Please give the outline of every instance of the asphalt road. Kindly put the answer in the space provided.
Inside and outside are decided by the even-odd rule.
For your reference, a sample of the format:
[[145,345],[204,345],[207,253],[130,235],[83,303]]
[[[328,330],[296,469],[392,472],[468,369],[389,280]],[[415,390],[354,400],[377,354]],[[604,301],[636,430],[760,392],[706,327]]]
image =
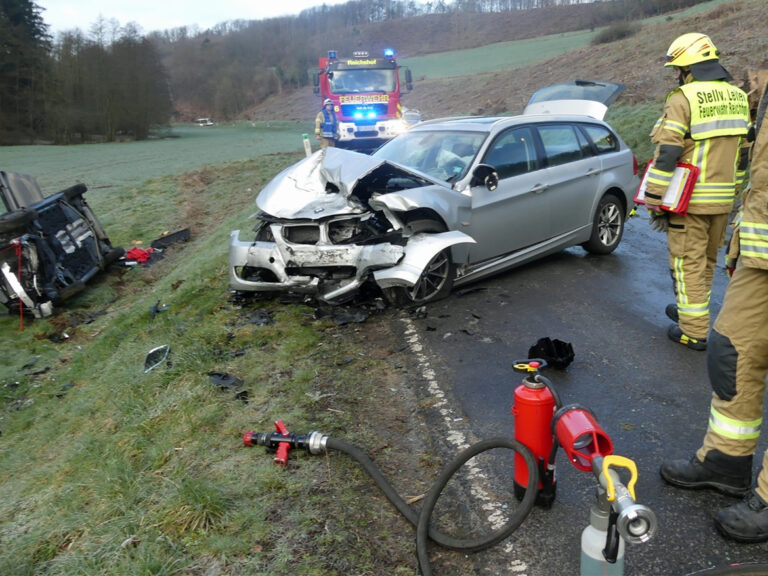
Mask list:
[[[549,370],[544,373],[554,382],[565,404],[578,403],[590,408],[613,441],[614,453],[634,459],[639,471],[637,501],[654,510],[659,528],[652,541],[626,548],[624,574],[628,576],[683,575],[736,562],[768,562],[768,546],[739,544],[720,537],[711,520],[716,510],[737,501],[710,491],[684,491],[667,486],[658,475],[659,464],[666,458],[687,458],[698,448],[706,426],[711,392],[706,372],[706,353],[692,351],[667,339],[666,330],[670,323],[663,310],[673,299],[664,236],[649,230],[643,210],[628,223],[623,242],[614,254],[596,258],[578,247],[477,284],[427,308],[425,313],[406,320],[411,339],[417,339],[429,381],[424,393],[441,395],[431,423],[434,436],[450,439],[458,435],[461,441],[444,443],[446,453],[483,438],[514,435],[510,409],[514,389],[523,378],[512,370],[513,360],[527,357],[529,348],[544,336],[572,343],[576,359],[566,370]],[[519,529],[503,544],[473,556],[476,574],[513,574],[517,576],[570,576],[579,574],[580,534],[589,521],[589,508],[595,498],[595,477],[572,466],[561,450],[557,459],[557,497],[551,509],[535,508]],[[719,311],[728,278],[722,268],[717,274],[712,297],[712,310]],[[510,486],[508,474],[490,469],[488,473]],[[766,446],[764,440],[757,451],[760,457]]]

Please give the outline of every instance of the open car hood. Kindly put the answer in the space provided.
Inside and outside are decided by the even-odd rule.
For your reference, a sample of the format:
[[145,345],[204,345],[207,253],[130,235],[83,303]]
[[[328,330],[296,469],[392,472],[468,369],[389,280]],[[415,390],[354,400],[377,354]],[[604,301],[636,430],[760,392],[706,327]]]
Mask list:
[[541,89],[534,93],[523,112],[524,115],[535,114],[551,114],[584,115],[602,120],[608,108],[627,87],[617,83],[576,80],[572,82],[558,84]]
[[376,192],[393,192],[401,190],[407,186],[390,186],[390,182],[401,180],[413,187],[414,179],[426,185],[436,183],[423,175],[405,169],[390,162],[353,151],[330,147],[319,151],[289,167],[276,176],[258,195],[256,203],[261,210],[275,217],[285,219],[319,219],[333,215],[360,213],[368,209],[364,203]]

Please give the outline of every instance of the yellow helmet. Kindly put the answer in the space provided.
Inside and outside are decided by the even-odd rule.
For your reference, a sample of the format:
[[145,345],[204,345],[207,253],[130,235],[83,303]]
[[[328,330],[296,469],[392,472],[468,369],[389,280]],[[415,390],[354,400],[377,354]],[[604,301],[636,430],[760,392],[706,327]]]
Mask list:
[[719,52],[707,35],[699,33],[688,33],[680,36],[672,42],[667,52],[665,67],[687,67],[701,62],[719,59]]

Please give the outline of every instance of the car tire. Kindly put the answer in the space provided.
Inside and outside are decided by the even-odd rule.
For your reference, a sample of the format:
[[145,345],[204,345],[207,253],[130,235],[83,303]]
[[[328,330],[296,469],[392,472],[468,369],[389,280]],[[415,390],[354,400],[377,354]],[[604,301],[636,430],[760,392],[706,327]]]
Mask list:
[[[383,289],[384,296],[389,303],[398,306],[413,307],[436,301],[445,297],[451,292],[455,276],[455,265],[453,261],[450,248],[446,248],[435,255],[428,263],[418,282],[412,287],[399,286]],[[441,222],[431,219],[417,219],[406,223],[406,227],[411,234],[424,233],[439,233],[447,230]]]
[[104,256],[104,266],[105,268],[113,263],[125,255],[125,250],[121,247],[114,247],[109,250]]
[[619,244],[623,235],[625,223],[625,213],[623,205],[614,194],[606,194],[599,202],[595,215],[590,239],[581,245],[588,253],[604,255],[612,253]]
[[5,215],[0,216],[0,233],[6,234],[16,232],[22,233],[26,225],[39,217],[36,211],[31,209],[23,209],[3,214]]

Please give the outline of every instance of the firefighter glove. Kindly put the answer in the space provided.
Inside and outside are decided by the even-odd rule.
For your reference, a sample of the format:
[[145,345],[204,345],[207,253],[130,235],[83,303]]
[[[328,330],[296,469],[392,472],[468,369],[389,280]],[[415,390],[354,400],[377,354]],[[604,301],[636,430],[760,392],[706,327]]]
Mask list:
[[669,218],[668,214],[660,212],[651,212],[650,215],[649,222],[652,230],[659,232],[666,232],[668,228],[669,224]]

